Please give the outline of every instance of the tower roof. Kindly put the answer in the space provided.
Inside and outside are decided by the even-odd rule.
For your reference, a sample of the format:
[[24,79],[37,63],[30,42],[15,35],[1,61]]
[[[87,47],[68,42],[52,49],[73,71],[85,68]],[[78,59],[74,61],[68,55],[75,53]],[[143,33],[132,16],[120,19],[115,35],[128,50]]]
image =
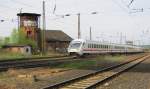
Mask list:
[[17,16],[41,16],[41,14],[33,13],[18,13]]

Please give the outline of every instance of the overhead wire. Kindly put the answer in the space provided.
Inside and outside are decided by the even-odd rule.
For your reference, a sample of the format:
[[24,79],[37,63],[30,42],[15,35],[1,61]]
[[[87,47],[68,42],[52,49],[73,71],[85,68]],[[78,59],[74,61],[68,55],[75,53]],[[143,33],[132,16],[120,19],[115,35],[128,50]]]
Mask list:
[[123,9],[121,10],[128,14],[130,12],[128,10],[123,7],[115,0],[110,0],[115,4],[121,9]]

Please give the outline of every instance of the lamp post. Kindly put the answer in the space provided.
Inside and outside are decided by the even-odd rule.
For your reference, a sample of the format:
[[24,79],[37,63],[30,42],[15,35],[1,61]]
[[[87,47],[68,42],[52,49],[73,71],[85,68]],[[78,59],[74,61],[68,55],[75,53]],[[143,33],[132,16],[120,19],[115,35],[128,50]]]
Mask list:
[[77,14],[78,18],[78,39],[82,38],[81,37],[80,26],[80,13]]
[[[74,14],[78,16],[78,39],[82,38],[81,37],[81,33],[80,26],[80,18],[81,14],[80,13],[76,14]],[[93,12],[90,14],[97,14],[99,12]],[[67,14],[64,16],[69,16],[73,14]]]

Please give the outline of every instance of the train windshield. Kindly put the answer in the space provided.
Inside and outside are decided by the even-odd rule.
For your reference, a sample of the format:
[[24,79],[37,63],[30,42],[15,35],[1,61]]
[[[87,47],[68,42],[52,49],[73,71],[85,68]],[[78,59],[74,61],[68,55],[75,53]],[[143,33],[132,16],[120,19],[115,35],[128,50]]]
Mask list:
[[73,43],[69,46],[72,48],[79,48],[81,44],[82,43]]

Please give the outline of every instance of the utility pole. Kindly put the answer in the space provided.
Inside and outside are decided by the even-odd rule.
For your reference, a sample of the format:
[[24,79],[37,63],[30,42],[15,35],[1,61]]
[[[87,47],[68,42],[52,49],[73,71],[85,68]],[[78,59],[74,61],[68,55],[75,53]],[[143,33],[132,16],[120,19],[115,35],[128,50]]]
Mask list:
[[120,34],[120,44],[122,44],[122,31]]
[[[18,31],[20,28],[20,17],[18,15]],[[19,11],[20,15],[22,12],[22,7]]]
[[90,28],[90,40],[92,40],[92,36],[91,27]]
[[81,37],[80,28],[80,13],[76,14],[78,15],[78,39],[82,38]]
[[43,1],[43,24],[42,37],[42,54],[45,54],[45,34],[46,26],[45,13],[45,1]]

